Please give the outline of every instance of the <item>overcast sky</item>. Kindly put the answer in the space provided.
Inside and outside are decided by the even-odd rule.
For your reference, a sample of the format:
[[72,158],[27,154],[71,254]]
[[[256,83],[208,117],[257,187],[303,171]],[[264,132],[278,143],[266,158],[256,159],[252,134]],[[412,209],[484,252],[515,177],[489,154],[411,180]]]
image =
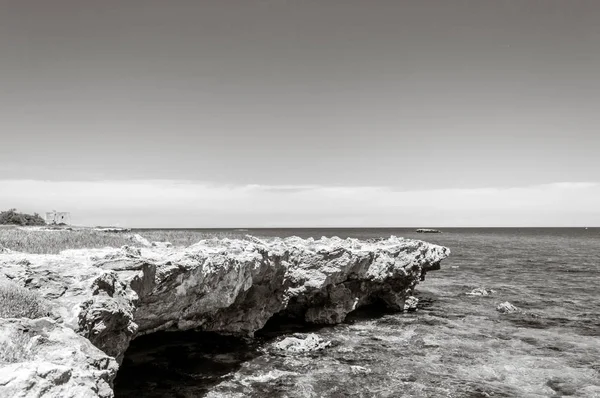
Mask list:
[[73,223],[174,227],[279,226],[463,226],[490,225],[600,226],[600,2],[593,0],[413,0],[196,0],[192,1],[126,0],[0,0],[0,209],[15,207],[24,211],[71,210]]

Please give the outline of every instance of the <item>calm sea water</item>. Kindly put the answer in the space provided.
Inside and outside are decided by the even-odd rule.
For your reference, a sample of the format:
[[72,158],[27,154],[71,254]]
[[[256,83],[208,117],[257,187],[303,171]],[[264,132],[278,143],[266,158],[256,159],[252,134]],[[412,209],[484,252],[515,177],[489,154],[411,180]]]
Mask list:
[[[279,334],[265,333],[254,341],[242,341],[198,333],[155,334],[134,341],[117,380],[117,395],[191,397],[195,396],[318,397],[555,397],[563,396],[600,397],[600,229],[443,229],[443,234],[416,234],[413,229],[252,229],[243,232],[258,236],[295,236],[307,237],[334,236],[367,239],[393,235],[424,240],[451,248],[452,256],[443,262],[441,270],[429,273],[417,288],[420,304],[417,313],[383,314],[366,311],[356,312],[342,325],[307,330],[332,343],[331,347],[319,353],[289,357],[275,354],[268,349]],[[497,303],[508,301],[523,310],[515,315],[496,312]],[[478,286],[495,290],[491,296],[475,297],[465,294]]]

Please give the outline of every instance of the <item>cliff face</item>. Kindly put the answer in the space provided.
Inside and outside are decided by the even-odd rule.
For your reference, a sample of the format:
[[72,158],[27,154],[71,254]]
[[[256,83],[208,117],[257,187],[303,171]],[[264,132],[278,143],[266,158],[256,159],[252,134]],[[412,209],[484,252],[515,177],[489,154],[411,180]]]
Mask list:
[[[252,238],[244,240],[206,240],[185,249],[174,249],[164,245],[141,249],[129,248],[64,252],[59,255],[31,255],[12,252],[0,254],[0,276],[33,290],[51,302],[53,320],[42,324],[30,339],[38,335],[61,330],[88,345],[82,358],[75,363],[51,362],[57,365],[70,367],[72,373],[48,384],[47,393],[65,397],[77,396],[75,386],[84,385],[97,396],[111,396],[104,384],[110,385],[129,342],[138,335],[163,330],[198,329],[228,334],[251,335],[263,326],[275,314],[297,317],[313,323],[329,324],[342,322],[348,313],[361,306],[380,301],[392,309],[404,310],[416,304],[411,295],[415,286],[427,271],[438,269],[440,261],[450,254],[447,248],[418,241],[394,238],[373,242],[322,238],[318,240],[293,238],[272,240],[267,242]],[[0,395],[37,396],[12,379],[4,379],[0,363]],[[40,360],[40,356],[18,363],[21,373],[32,372]],[[7,329],[0,324],[0,340]],[[25,325],[30,320],[10,320]]]

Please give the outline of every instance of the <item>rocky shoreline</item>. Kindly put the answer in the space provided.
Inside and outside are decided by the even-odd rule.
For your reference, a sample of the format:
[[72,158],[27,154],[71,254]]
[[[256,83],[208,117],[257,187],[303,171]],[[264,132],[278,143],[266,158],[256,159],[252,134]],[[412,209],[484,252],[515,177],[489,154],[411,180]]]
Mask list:
[[440,262],[451,253],[447,248],[420,241],[393,237],[373,242],[337,238],[305,239],[296,238],[261,240],[249,236],[245,239],[208,239],[186,248],[175,248],[165,243],[149,244],[142,248],[130,247],[65,251],[57,255],[34,255],[4,250],[0,256],[0,278],[36,292],[51,304],[49,317],[38,319],[0,319],[0,339],[4,344],[19,341],[25,352],[21,360],[0,364],[0,396],[111,397],[114,378],[129,343],[138,336],[159,331],[198,330],[230,335],[251,336],[275,315],[290,317],[317,324],[341,323],[349,313],[360,307],[380,302],[390,309],[401,311],[414,307],[413,289],[428,271],[439,269]]

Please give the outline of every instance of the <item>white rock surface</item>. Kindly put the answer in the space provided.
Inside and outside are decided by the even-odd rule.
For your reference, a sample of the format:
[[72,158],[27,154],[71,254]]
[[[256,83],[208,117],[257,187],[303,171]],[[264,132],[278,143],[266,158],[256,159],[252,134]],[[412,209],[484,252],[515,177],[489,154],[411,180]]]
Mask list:
[[289,354],[296,354],[305,353],[323,350],[332,344],[330,341],[325,341],[313,333],[305,335],[297,334],[293,336],[287,337],[272,345],[274,350]]
[[90,341],[78,335],[74,331],[47,318],[32,320],[24,319],[0,319],[0,350],[14,352],[18,360],[14,363],[0,363],[0,397],[90,397],[113,397],[111,384],[116,374],[118,368],[116,360],[92,345]]

